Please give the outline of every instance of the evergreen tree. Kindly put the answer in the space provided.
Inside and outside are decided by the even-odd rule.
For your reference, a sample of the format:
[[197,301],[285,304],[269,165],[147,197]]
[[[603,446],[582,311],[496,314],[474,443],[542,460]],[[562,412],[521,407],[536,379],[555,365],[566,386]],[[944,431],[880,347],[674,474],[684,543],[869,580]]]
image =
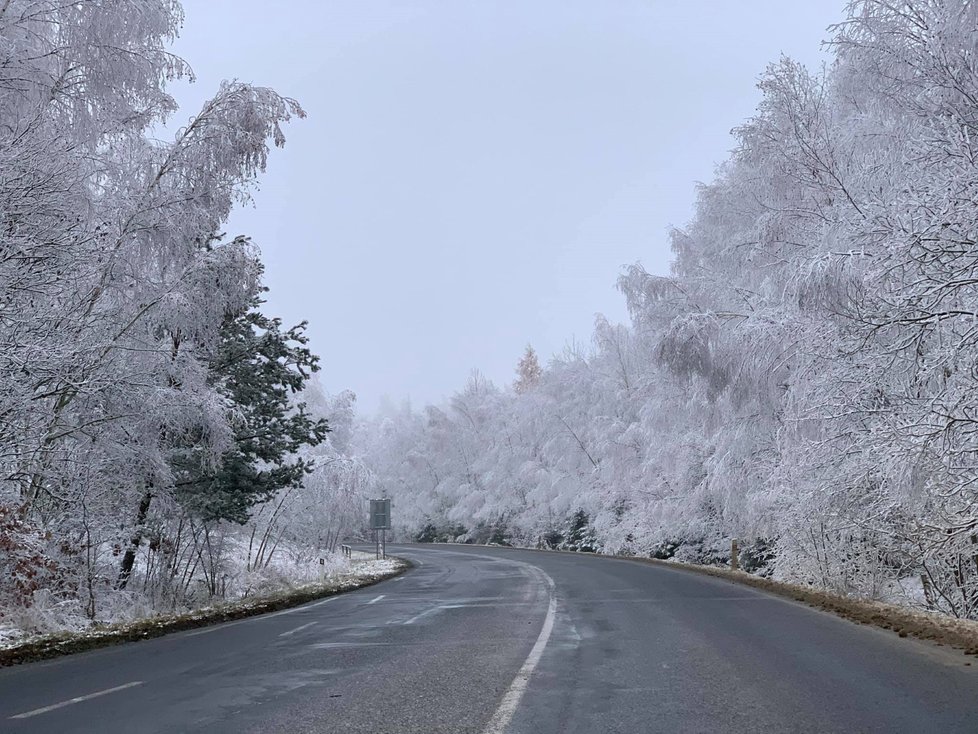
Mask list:
[[587,513],[582,509],[578,509],[570,519],[565,540],[563,544],[564,549],[583,552],[596,552],[597,548],[596,534]]
[[210,366],[213,381],[228,400],[234,412],[232,447],[224,452],[216,468],[209,468],[193,440],[186,451],[178,452],[174,465],[184,476],[176,485],[178,501],[196,516],[206,520],[226,519],[238,522],[246,522],[250,507],[268,499],[281,488],[300,485],[303,477],[311,468],[308,461],[297,455],[299,448],[321,444],[329,430],[326,420],[310,417],[304,402],[293,403],[291,396],[301,391],[310,374],[318,370],[318,357],[307,348],[306,321],[283,331],[281,319],[267,317],[259,311],[262,300],[256,299],[248,311],[227,318],[222,328],[221,346]]
[[517,379],[514,384],[514,389],[520,394],[524,393],[533,387],[539,380],[542,374],[542,369],[540,365],[534,349],[528,344],[526,349],[517,366]]

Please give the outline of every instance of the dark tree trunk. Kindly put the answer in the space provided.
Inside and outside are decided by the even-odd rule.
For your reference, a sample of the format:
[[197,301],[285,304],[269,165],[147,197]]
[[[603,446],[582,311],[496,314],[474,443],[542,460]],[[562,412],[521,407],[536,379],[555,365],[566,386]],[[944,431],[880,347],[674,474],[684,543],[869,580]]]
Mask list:
[[116,586],[117,589],[124,589],[128,583],[133,569],[137,552],[142,540],[144,527],[152,497],[151,489],[147,489],[140,502],[137,513],[134,533],[130,541],[130,546],[125,550]]

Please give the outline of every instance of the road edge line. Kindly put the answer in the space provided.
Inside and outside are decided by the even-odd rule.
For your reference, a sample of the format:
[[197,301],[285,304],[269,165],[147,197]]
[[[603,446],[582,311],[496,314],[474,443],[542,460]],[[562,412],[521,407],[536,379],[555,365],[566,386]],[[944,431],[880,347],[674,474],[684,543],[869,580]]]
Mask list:
[[557,606],[554,579],[537,567],[531,566],[547,580],[549,599],[548,610],[541,630],[533,647],[503,697],[482,734],[503,734],[511,721],[527,688],[531,676],[540,660],[554,628]]
[[721,566],[712,566],[637,556],[615,555],[584,551],[569,551],[516,546],[489,546],[482,544],[429,543],[412,545],[487,547],[546,554],[587,557],[653,566],[676,572],[707,576],[736,585],[750,587],[774,597],[800,603],[854,623],[891,631],[903,638],[907,637],[956,649],[969,656],[978,656],[978,622],[925,611],[906,606],[842,595],[821,587],[809,586],[763,577],[740,570],[734,571]]

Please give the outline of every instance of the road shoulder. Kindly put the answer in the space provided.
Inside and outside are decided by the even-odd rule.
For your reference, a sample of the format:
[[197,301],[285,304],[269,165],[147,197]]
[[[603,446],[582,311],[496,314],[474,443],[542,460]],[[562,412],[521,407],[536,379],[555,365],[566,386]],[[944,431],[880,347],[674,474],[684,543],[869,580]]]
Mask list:
[[169,634],[246,618],[300,606],[317,600],[361,589],[398,576],[413,566],[407,559],[390,557],[388,565],[375,569],[364,569],[362,573],[341,576],[322,583],[309,584],[273,594],[228,603],[180,614],[158,616],[121,624],[98,627],[81,632],[52,634],[35,637],[0,650],[0,667],[15,665],[62,656],[104,647],[159,637]]

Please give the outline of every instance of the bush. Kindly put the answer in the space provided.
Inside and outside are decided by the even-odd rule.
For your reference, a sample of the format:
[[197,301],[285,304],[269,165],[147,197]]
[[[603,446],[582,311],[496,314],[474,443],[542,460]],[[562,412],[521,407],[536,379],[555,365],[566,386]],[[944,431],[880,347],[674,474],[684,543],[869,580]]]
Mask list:
[[770,540],[763,538],[757,538],[743,545],[739,551],[739,564],[742,571],[767,577],[771,575],[772,570],[769,565],[775,558],[774,546]]
[[565,537],[563,533],[555,529],[551,529],[542,536],[543,547],[549,548],[551,550],[555,550],[559,548],[563,542]]
[[424,525],[414,536],[415,542],[422,543],[430,543],[437,542],[438,532],[436,526],[429,522]]
[[674,539],[660,541],[653,545],[649,552],[650,558],[661,560],[667,560],[673,558],[681,545],[681,541]]
[[474,542],[467,538],[467,529],[462,524],[449,524],[440,527],[431,521],[427,521],[420,530],[415,533],[414,538],[415,542],[424,543],[430,543],[439,542],[444,543],[467,542]]
[[570,519],[566,537],[560,546],[562,549],[583,552],[597,552],[598,546],[595,531],[587,514],[583,509],[579,509]]

